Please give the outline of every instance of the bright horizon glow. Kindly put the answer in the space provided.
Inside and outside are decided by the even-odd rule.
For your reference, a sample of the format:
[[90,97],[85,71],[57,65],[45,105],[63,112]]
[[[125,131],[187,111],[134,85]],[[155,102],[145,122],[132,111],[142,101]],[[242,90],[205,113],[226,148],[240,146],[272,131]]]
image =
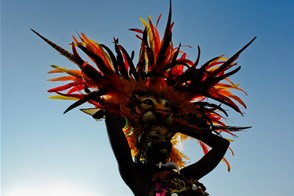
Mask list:
[[102,192],[98,193],[92,190],[89,190],[89,187],[84,186],[79,184],[75,184],[71,182],[67,182],[63,181],[64,182],[54,182],[32,183],[27,183],[29,184],[24,183],[17,185],[13,186],[12,185],[10,189],[8,189],[6,194],[4,195],[7,196],[90,196],[105,195]]

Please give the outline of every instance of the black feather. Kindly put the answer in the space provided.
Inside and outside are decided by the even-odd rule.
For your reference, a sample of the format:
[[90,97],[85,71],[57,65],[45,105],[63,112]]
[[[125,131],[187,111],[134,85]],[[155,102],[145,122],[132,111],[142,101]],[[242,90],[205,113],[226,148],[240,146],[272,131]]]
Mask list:
[[122,55],[119,49],[118,40],[119,39],[114,39],[115,45],[115,50],[117,54],[117,59],[119,71],[121,74],[125,79],[129,79],[128,72],[125,67],[125,66]]
[[98,91],[91,92],[91,93],[84,96],[85,97],[77,101],[68,107],[64,112],[64,114],[77,107],[91,100],[99,100],[101,95],[104,95],[106,92],[107,91],[103,89],[99,89]]
[[80,44],[81,45],[78,45],[79,48],[91,58],[93,59],[97,66],[103,74],[105,74],[109,73],[109,71],[107,67],[101,57],[100,57],[93,52],[87,48]]
[[118,73],[118,64],[115,56],[111,50],[106,46],[102,44],[99,45],[104,48],[106,50],[110,57],[112,62],[112,64],[116,73]]
[[102,78],[104,77],[92,66],[88,64],[86,64],[82,69],[82,71],[85,75],[86,76],[93,80],[94,81],[98,81]]
[[217,75],[223,71],[233,63],[244,50],[257,38],[255,36],[253,39],[242,48],[230,58],[222,65],[216,70],[214,71],[214,75]]
[[64,56],[71,61],[76,64],[81,68],[82,66],[81,62],[82,63],[84,63],[76,59],[74,55],[61,47],[49,40],[37,32],[35,30],[31,29],[32,31],[47,43],[52,47],[59,52],[60,52],[60,54]]
[[197,58],[195,62],[192,67],[194,67],[194,68],[198,65],[200,58],[200,53],[201,53],[199,45],[197,46],[198,50],[198,53]]
[[130,69],[130,73],[131,73],[137,81],[138,78],[138,73],[136,71],[135,67],[131,58],[125,49],[125,48],[120,45],[119,46],[119,47],[122,52],[125,56]]

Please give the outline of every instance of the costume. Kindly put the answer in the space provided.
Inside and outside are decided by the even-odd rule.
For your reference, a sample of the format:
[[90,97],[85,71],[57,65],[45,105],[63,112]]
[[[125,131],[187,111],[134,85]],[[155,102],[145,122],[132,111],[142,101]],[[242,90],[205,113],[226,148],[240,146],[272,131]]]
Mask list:
[[162,169],[164,170],[160,170],[154,175],[153,180],[155,184],[152,191],[150,192],[150,196],[162,196],[173,195],[178,196],[176,195],[182,196],[180,195],[186,196],[184,195],[204,196],[208,196],[209,194],[205,192],[206,189],[203,184],[194,179],[188,179],[184,177],[177,172],[169,169],[166,170]]
[[[142,134],[142,129],[139,125],[141,121],[137,105],[138,95],[150,95],[168,100],[173,114],[172,118],[184,124],[218,134],[225,133],[235,136],[233,132],[249,127],[237,127],[225,125],[224,117],[228,115],[222,105],[226,105],[242,115],[239,105],[246,107],[245,103],[239,97],[232,93],[232,90],[240,91],[246,94],[239,86],[231,81],[229,77],[239,71],[236,61],[241,52],[251,44],[255,38],[230,58],[219,56],[212,59],[200,66],[200,50],[198,46],[198,56],[195,61],[190,60],[182,49],[181,45],[174,47],[172,40],[172,28],[174,24],[171,20],[171,8],[162,40],[157,29],[157,25],[161,16],[157,19],[155,26],[149,16],[148,21],[141,19],[145,29],[129,29],[137,33],[137,37],[141,40],[141,45],[137,63],[134,65],[134,51],[130,54],[119,44],[118,39],[114,39],[114,52],[109,48],[90,39],[83,32],[79,36],[80,41],[74,37],[71,44],[72,52],[69,52],[32,30],[39,36],[64,56],[77,65],[79,69],[75,70],[53,65],[53,69],[50,74],[65,73],[65,76],[50,79],[50,81],[66,82],[66,84],[48,90],[48,92],[57,94],[50,98],[57,99],[77,100],[64,111],[67,112],[85,103],[89,103],[95,107],[82,110],[97,119],[103,119],[107,113],[111,113],[123,116],[127,119],[127,123],[123,129],[134,157],[138,156],[139,150],[137,146],[139,136]],[[173,162],[184,168],[186,156],[176,148],[176,143],[188,138],[182,134],[178,134],[171,139],[173,144],[169,160]],[[90,62],[85,61],[78,53],[77,47],[89,57]],[[208,146],[199,141],[205,154],[208,150]],[[227,163],[229,171],[230,166],[224,157],[223,160]]]

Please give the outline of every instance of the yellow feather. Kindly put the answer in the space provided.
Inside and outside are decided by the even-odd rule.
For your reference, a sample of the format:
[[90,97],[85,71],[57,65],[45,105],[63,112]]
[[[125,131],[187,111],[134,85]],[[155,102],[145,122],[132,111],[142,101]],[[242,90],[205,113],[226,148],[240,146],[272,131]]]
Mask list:
[[79,70],[72,70],[59,66],[55,65],[51,65],[51,67],[53,67],[55,69],[63,72],[76,77],[82,79],[81,71]]
[[142,18],[139,18],[140,22],[141,21],[145,28],[148,28],[149,27],[148,23]]
[[49,96],[49,99],[53,99],[66,100],[77,100],[79,99],[74,97],[70,97],[59,95],[52,95],[54,96]]

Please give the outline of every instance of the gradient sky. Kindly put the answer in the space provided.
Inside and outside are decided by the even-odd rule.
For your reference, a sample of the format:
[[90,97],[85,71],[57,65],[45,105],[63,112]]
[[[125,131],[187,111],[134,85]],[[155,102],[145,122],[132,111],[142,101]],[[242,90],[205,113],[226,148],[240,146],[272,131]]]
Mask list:
[[[138,56],[139,42],[134,33],[127,29],[135,27],[142,27],[138,17],[152,16],[154,21],[162,12],[163,16],[159,26],[162,31],[166,21],[169,4],[169,0],[85,0],[81,1],[51,0],[1,0],[1,187],[2,196],[68,196],[133,195],[120,177],[110,148],[103,121],[98,122],[76,109],[63,116],[63,111],[73,102],[69,101],[49,101],[47,90],[55,85],[47,81],[51,64],[74,67],[69,61],[60,55],[29,30],[32,28],[59,45],[70,50],[69,44],[72,40],[71,36],[82,32],[98,42],[112,47],[113,37],[118,37],[121,43],[128,51],[135,50]],[[194,48],[183,48],[192,60],[196,58],[198,44],[201,48],[201,64],[218,55],[224,54],[228,57],[232,55],[255,36],[256,40],[240,57],[237,62],[243,67],[233,78],[249,94],[241,96],[248,106],[243,117],[230,110],[230,124],[243,126],[252,125],[252,129],[239,133],[239,138],[231,145],[235,152],[234,156],[226,155],[232,166],[231,172],[227,173],[225,164],[221,163],[216,169],[201,180],[206,186],[211,196],[260,196],[293,195],[294,170],[293,145],[294,134],[293,125],[294,66],[291,58],[294,54],[294,0],[248,0],[244,1],[228,0],[173,0],[173,39],[175,44],[189,45]],[[192,162],[200,158],[201,152],[195,142],[189,142],[184,147]]]

